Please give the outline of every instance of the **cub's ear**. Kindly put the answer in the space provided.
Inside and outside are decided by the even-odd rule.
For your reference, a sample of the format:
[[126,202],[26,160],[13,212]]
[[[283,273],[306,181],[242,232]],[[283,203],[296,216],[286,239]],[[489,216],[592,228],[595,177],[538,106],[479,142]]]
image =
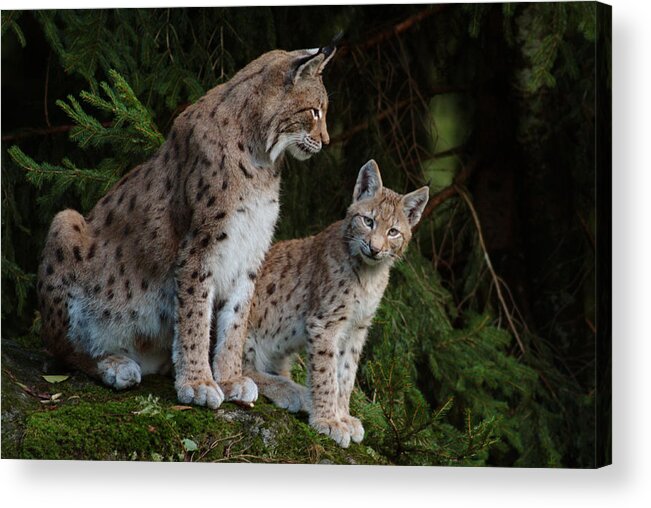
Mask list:
[[369,160],[360,170],[357,179],[353,196],[353,202],[374,197],[382,190],[382,182],[378,166],[374,160]]
[[419,221],[429,198],[429,187],[425,186],[402,197],[403,210],[412,229]]
[[336,44],[340,39],[343,33],[339,33],[333,40],[330,45],[316,49],[305,50],[306,56],[299,57],[294,63],[290,74],[293,85],[300,79],[314,77],[321,74],[336,52]]

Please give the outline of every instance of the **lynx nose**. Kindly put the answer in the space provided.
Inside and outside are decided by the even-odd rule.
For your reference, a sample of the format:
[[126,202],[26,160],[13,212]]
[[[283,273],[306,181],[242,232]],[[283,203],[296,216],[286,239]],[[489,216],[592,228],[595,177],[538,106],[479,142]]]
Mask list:
[[321,141],[324,146],[325,146],[329,145],[330,141],[330,138],[326,128],[324,124],[321,135]]
[[380,251],[380,249],[372,245],[374,244],[370,243],[368,244],[370,256],[375,258]]

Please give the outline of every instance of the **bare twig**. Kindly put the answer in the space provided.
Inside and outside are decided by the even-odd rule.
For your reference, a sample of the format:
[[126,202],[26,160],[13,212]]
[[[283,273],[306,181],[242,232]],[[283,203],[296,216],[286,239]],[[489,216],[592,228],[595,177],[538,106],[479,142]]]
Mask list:
[[439,159],[452,156],[458,156],[464,153],[465,147],[466,149],[465,143],[461,145],[457,146],[444,150],[435,153],[429,158],[422,161],[425,162]]
[[597,332],[596,327],[592,321],[586,316],[584,319],[587,326],[588,326],[592,333],[596,335]]
[[199,455],[197,460],[201,460],[205,458],[211,451],[221,443],[230,439],[241,438],[237,442],[241,441],[243,437],[242,433],[239,433],[234,436],[228,436],[216,439],[210,442],[206,448]]
[[453,183],[432,197],[429,201],[422,215],[421,219],[414,229],[415,230],[422,224],[424,219],[428,217],[436,208],[459,192],[460,186],[464,184],[477,166],[478,160],[475,159],[466,164],[455,178]]
[[586,221],[580,213],[577,213],[577,216],[588,241],[594,253],[596,250],[596,242],[593,234],[591,230]]
[[354,45],[343,45],[338,50],[341,56],[342,55],[355,50],[365,51],[383,43],[387,40],[398,36],[404,32],[412,28],[423,20],[431,16],[444,10],[448,5],[440,4],[426,8],[396,24],[386,29],[379,31],[364,41]]
[[[372,121],[378,122],[383,120],[415,101],[414,98],[409,98],[397,102],[388,108],[381,111],[372,118],[358,124],[357,124],[341,134],[334,136],[331,140],[331,144],[334,144],[346,141],[358,133],[367,129]],[[457,86],[439,86],[431,89],[428,94],[430,97],[450,93],[466,91],[467,87]]]
[[481,248],[484,254],[485,261],[495,285],[498,299],[504,311],[510,328],[523,354],[525,354],[526,350],[511,316],[502,292],[500,280],[494,269],[484,241],[480,222],[477,213],[466,190],[457,184],[454,184],[457,193],[463,198],[467,205],[475,224]]
[[46,70],[44,89],[44,111],[45,121],[48,128],[52,127],[51,126],[49,118],[48,101],[48,94],[49,82],[50,68],[52,52],[50,51],[48,55]]

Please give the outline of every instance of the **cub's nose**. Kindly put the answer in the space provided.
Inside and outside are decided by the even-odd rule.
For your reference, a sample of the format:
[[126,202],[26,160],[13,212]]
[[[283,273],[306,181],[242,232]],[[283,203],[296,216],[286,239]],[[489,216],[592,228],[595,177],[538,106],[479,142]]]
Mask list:
[[377,255],[380,251],[381,250],[369,243],[369,250],[371,257],[376,257]]

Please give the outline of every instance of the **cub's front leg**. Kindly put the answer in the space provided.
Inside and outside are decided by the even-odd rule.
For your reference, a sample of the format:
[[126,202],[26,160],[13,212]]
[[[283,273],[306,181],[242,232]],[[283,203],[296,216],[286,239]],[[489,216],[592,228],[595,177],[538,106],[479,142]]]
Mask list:
[[311,426],[321,433],[328,435],[344,448],[349,447],[351,436],[349,426],[340,419],[338,404],[337,362],[337,346],[342,336],[342,327],[339,321],[315,318],[308,320],[307,324],[310,386],[312,401],[309,421]]
[[183,403],[191,403],[218,408],[224,399],[224,394],[213,378],[209,360],[210,338],[210,327],[214,294],[214,284],[211,260],[219,249],[219,237],[212,231],[199,231],[182,242],[177,262],[176,284],[177,288],[177,311],[173,355],[175,370],[175,387],[177,391],[178,400]]
[[355,383],[356,373],[362,349],[367,335],[368,325],[354,326],[349,336],[344,338],[339,344],[337,356],[338,410],[339,415],[342,422],[348,425],[352,440],[357,443],[361,442],[364,436],[365,431],[361,422],[358,418],[350,415],[350,397]]

